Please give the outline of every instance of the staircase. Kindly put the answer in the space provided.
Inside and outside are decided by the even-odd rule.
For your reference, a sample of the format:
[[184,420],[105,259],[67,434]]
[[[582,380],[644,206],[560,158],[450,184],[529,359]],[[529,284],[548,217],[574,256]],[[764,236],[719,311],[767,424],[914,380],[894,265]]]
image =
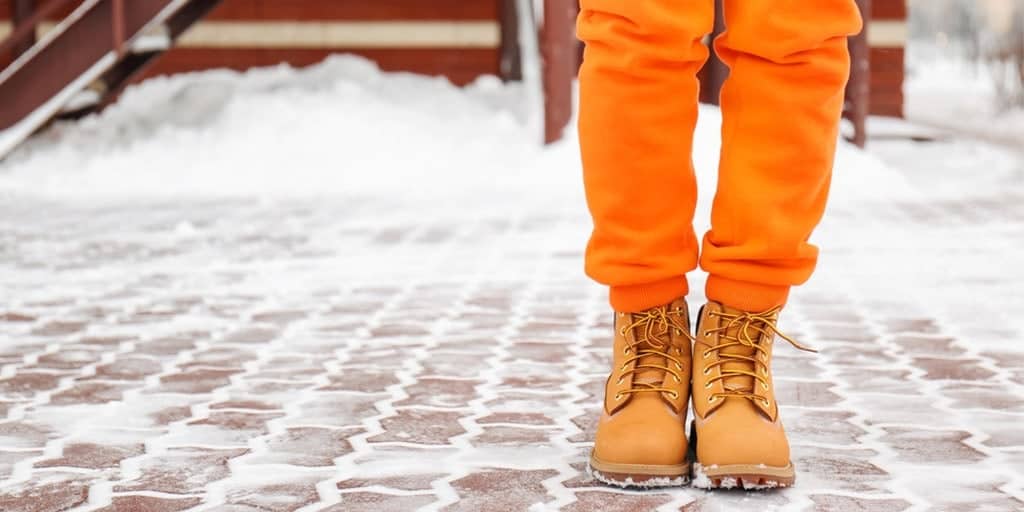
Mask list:
[[[170,48],[176,38],[216,6],[219,0],[15,0],[15,18],[11,34],[0,43],[0,56],[11,53],[13,61],[0,71],[0,160],[33,133],[55,117],[81,115],[100,108],[117,96],[126,84],[158,55]],[[38,29],[43,22],[62,12],[67,14],[35,41]]]

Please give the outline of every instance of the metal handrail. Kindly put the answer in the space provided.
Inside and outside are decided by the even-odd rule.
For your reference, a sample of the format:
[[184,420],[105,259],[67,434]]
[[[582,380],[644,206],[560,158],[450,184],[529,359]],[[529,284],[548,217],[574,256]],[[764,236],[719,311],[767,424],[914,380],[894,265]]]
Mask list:
[[14,26],[12,32],[2,41],[0,41],[0,54],[13,50],[18,43],[34,32],[39,24],[59,9],[72,1],[70,0],[50,0],[36,8],[28,18],[20,21]]

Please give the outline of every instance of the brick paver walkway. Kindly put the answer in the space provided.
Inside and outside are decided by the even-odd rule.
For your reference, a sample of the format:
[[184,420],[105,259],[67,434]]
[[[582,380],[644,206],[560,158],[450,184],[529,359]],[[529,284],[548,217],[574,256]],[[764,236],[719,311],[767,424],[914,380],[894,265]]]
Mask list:
[[[1024,234],[1024,197],[1019,186],[974,191],[975,171],[943,174],[947,190],[960,179],[963,194],[893,201],[838,198],[818,239],[826,248],[817,279],[795,294],[782,327],[822,352],[810,355],[780,346],[775,363],[779,396],[799,471],[797,487],[780,492],[626,491],[601,487],[583,472],[607,371],[610,315],[602,291],[580,275],[581,242],[588,223],[579,204],[523,209],[518,216],[478,209],[458,223],[430,213],[391,215],[402,206],[368,200],[258,201],[224,200],[51,202],[16,198],[0,202],[0,434],[0,509],[6,512],[215,510],[238,511],[568,510],[859,510],[1024,510],[1024,362],[1021,251]],[[918,169],[906,158],[910,183],[927,183],[930,169]]]

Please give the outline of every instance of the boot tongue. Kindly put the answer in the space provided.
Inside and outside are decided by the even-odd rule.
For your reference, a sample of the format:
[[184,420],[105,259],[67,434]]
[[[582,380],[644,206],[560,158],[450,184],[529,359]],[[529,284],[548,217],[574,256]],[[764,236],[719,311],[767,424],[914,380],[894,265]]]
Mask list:
[[[724,388],[729,391],[739,391],[754,392],[754,378],[747,375],[733,375],[722,379]],[[756,372],[755,363],[744,360],[736,360],[725,358],[727,362],[721,365],[723,373],[740,370],[752,373]],[[737,355],[755,358],[758,351],[752,346],[736,344],[719,350],[719,354]],[[747,336],[743,334],[745,322],[736,322],[733,328],[721,332],[727,339],[720,339],[719,343],[733,343],[735,339],[747,340]],[[746,329],[746,333],[755,343],[759,342],[759,332],[755,329],[756,325],[750,325]]]
[[[658,366],[665,367],[667,362],[663,356],[651,354],[642,357],[637,360],[636,365],[637,370],[634,375],[634,382],[656,385],[661,384],[664,378],[664,371],[656,368],[643,368],[643,366]],[[634,338],[638,343],[634,346],[638,353],[645,350],[654,349],[661,351],[665,351],[668,343],[668,332],[664,333],[659,336],[659,331],[658,326],[652,326],[652,330],[651,334],[660,338],[664,339],[664,346],[660,345],[657,339],[653,343],[649,340],[646,326],[642,325],[634,328],[633,332]]]

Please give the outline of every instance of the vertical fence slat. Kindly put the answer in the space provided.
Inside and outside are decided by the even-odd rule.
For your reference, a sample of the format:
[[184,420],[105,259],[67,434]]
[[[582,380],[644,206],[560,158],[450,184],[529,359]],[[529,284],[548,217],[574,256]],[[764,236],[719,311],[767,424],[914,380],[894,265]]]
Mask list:
[[844,115],[851,121],[854,127],[854,134],[851,140],[856,145],[863,148],[867,141],[867,128],[866,123],[870,108],[871,83],[870,54],[870,46],[868,40],[868,28],[870,24],[872,9],[871,0],[857,0],[864,22],[862,31],[857,35],[850,38],[849,43],[851,62],[850,78],[846,90],[846,102]]
[[540,37],[543,68],[543,78],[545,121],[545,143],[551,143],[560,139],[571,118],[572,108],[572,82],[577,68],[576,64],[577,48],[573,29],[576,9],[576,0],[545,0],[544,5],[544,18]]
[[[13,26],[17,27],[22,22],[29,19],[35,10],[35,0],[14,0],[12,7],[12,18]],[[34,45],[36,41],[36,34],[34,28],[24,36],[21,40],[17,41],[12,49],[12,58],[16,58]]]
[[495,0],[500,2],[501,48],[500,52],[501,56],[500,67],[501,76],[504,81],[517,81],[522,79],[522,67],[521,48],[519,38],[519,28],[518,11],[515,0]]

